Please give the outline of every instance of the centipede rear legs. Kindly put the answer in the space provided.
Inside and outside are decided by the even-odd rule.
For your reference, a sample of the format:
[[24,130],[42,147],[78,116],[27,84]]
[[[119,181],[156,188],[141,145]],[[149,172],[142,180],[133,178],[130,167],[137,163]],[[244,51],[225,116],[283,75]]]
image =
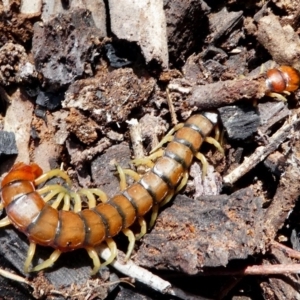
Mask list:
[[[164,150],[161,148],[165,143],[173,141],[175,133],[179,130],[184,127],[184,123],[180,123],[170,130],[156,147],[151,151],[149,156],[145,158],[138,158],[133,160],[132,162],[137,165],[144,164],[151,168],[154,166],[154,161],[164,155]],[[152,208],[152,213],[150,223],[150,229],[154,224],[158,214],[159,208],[167,204],[173,197],[176,194],[186,185],[188,178],[188,171],[185,171],[179,184],[175,190],[170,190],[168,194],[164,200],[158,205],[154,205]],[[202,167],[202,176],[205,177],[208,167],[208,163],[205,157],[202,153],[198,152],[193,155],[201,161]],[[219,142],[215,138],[211,137],[205,137],[204,141],[215,146],[220,153],[224,155],[224,150]],[[219,139],[220,133],[217,125],[215,129],[216,131],[216,138]]]

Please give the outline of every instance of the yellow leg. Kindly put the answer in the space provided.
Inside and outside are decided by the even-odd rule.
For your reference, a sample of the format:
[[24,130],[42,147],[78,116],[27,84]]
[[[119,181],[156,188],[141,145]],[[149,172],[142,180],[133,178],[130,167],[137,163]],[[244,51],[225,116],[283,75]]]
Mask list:
[[66,211],[70,210],[70,196],[69,194],[65,194],[64,197],[64,204],[62,210],[66,210]]
[[71,197],[74,201],[74,212],[76,213],[81,211],[82,209],[81,199],[79,194],[74,192],[72,194],[71,192]]
[[103,267],[110,264],[116,257],[117,255],[117,248],[116,244],[113,239],[109,238],[104,241],[107,243],[109,250],[110,248],[111,253],[110,257],[100,266]]
[[126,177],[124,172],[120,165],[116,164],[115,165],[116,167],[119,175],[120,181],[120,187],[121,191],[125,190],[127,188]]
[[208,163],[205,157],[202,153],[198,152],[199,153],[196,153],[195,157],[201,161],[202,165],[202,178],[204,178],[206,176],[208,167]]
[[95,249],[93,248],[86,248],[86,249],[88,253],[88,254],[93,261],[93,264],[94,266],[91,272],[91,275],[95,275],[99,270],[101,266],[100,260],[98,255]]
[[59,193],[56,199],[51,205],[53,208],[57,209],[65,195],[65,193]]
[[215,146],[219,152],[223,154],[224,156],[224,150],[223,148],[217,140],[211,137],[206,137],[205,140],[205,142],[209,143]]
[[160,203],[159,207],[163,207],[165,205],[172,199],[174,195],[174,191],[170,191],[164,200]]
[[125,261],[128,261],[134,248],[135,242],[135,237],[133,233],[130,229],[123,229],[122,231],[127,237],[129,241],[129,243],[126,254],[125,259]]
[[144,165],[150,167],[148,168],[152,168],[154,166],[154,162],[155,160],[163,155],[164,151],[163,149],[160,149],[148,156],[143,158],[138,158],[131,161],[133,164],[138,165]]
[[138,220],[139,224],[141,228],[141,230],[139,234],[135,236],[135,239],[138,240],[140,239],[146,234],[147,230],[147,224],[146,220],[142,217],[141,216]]
[[283,102],[287,102],[287,98],[282,95],[278,93],[272,92],[267,93],[266,95],[275,99],[276,100],[282,101]]
[[53,170],[52,170],[43,174],[34,181],[35,186],[37,186],[42,183],[45,182],[50,179],[54,177],[59,177],[65,180],[70,187],[72,184],[72,182],[70,178],[69,177],[66,172],[60,169],[55,169]]
[[[165,143],[170,142],[173,140],[173,135],[167,135],[158,143],[158,145],[151,150],[150,153],[151,154],[155,152],[165,144]],[[171,133],[173,134],[173,132]]]
[[221,133],[220,128],[218,125],[219,124],[217,124],[214,129],[214,133],[215,135],[214,139],[218,141],[220,141],[220,137]]
[[152,149],[150,153],[152,153],[156,151],[158,149],[162,147],[162,145],[173,140],[173,136],[171,135],[175,134],[173,133],[180,129],[184,126],[184,123],[180,123],[178,124],[171,129],[163,138],[157,146],[153,149]]
[[0,227],[4,227],[10,224],[11,224],[11,222],[8,218],[7,216],[5,217],[1,220],[0,221]]
[[3,207],[3,203],[0,203],[0,210],[3,210],[4,206]]
[[154,205],[152,208],[152,212],[150,222],[149,227],[152,228],[157,218],[158,214],[159,205]]
[[128,175],[129,176],[135,180],[135,181],[139,181],[141,177],[142,176],[133,170],[129,169],[123,169],[124,174]]
[[35,253],[36,248],[36,244],[32,242],[31,242],[29,246],[26,259],[24,265],[24,271],[25,273],[29,273],[30,269],[29,268],[32,261],[33,257]]
[[31,271],[36,272],[46,268],[51,267],[54,263],[59,257],[61,255],[61,251],[57,249],[50,255],[49,259],[46,260],[42,263],[33,268]]
[[140,165],[144,165],[150,168],[152,168],[154,166],[154,162],[147,157],[143,158],[138,158],[131,161],[131,162],[137,166]]
[[48,193],[44,198],[43,198],[45,202],[47,202],[51,200],[55,196],[60,193],[68,194],[68,190],[63,187],[59,185],[49,185],[37,190],[37,192],[41,195]]
[[177,187],[174,194],[177,195],[175,194],[179,193],[179,190],[180,192],[182,188],[184,188],[187,183],[189,175],[187,171],[185,173],[184,171],[183,178],[182,178],[180,183]]
[[88,203],[89,209],[94,208],[96,205],[96,199],[94,195],[97,195],[100,199],[102,203],[103,203],[107,202],[108,198],[107,196],[102,190],[98,189],[82,189],[78,191],[78,195],[79,194],[86,196],[88,200]]

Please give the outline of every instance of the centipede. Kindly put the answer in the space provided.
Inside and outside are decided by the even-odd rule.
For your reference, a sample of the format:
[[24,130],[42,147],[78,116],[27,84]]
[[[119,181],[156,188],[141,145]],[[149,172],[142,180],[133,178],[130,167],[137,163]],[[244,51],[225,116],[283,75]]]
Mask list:
[[[127,187],[123,186],[122,191],[109,199],[100,189],[83,189],[73,192],[60,185],[47,185],[39,189],[38,186],[53,177],[60,177],[66,181],[67,185],[71,186],[71,181],[66,172],[59,169],[52,170],[44,174],[41,168],[35,163],[27,164],[20,162],[15,164],[1,182],[1,198],[0,209],[5,209],[7,216],[0,221],[0,228],[10,224],[26,235],[30,243],[24,267],[24,272],[36,272],[52,266],[62,253],[82,248],[86,250],[93,263],[91,275],[95,275],[102,266],[110,264],[117,257],[117,246],[113,239],[117,235],[122,231],[127,237],[129,242],[125,260],[129,258],[133,250],[136,239],[145,234],[147,226],[144,217],[152,209],[150,225],[155,221],[159,208],[169,202],[173,196],[185,186],[188,176],[188,171],[194,157],[198,158],[203,165],[204,174],[207,162],[203,154],[199,152],[204,141],[215,145],[223,154],[223,149],[216,139],[210,137],[218,122],[218,115],[213,112],[204,112],[192,116],[184,123],[180,123],[164,137],[151,157],[155,162],[143,176],[137,175],[134,183]],[[300,79],[300,73],[291,67],[283,67],[267,72],[266,87],[272,92],[278,93],[295,90],[299,87]],[[37,245],[46,246],[55,249],[49,258],[37,266],[30,268]],[[103,243],[106,243],[111,252],[111,256],[101,264],[96,248]],[[130,228],[137,220],[141,227],[140,235],[135,236]],[[88,199],[88,208],[82,210],[81,201],[82,195]],[[70,211],[70,198],[74,203],[74,209]],[[59,209],[61,201],[65,202],[63,208]],[[163,151],[160,147],[167,143]],[[98,205],[96,199],[100,199]],[[54,202],[49,202],[55,198]]]
[[[105,194],[97,189],[82,189],[77,192],[69,192],[61,185],[47,185],[43,188],[37,189],[38,185],[55,176],[61,177],[69,183],[70,179],[64,171],[57,169],[44,174],[37,164],[16,163],[2,181],[1,186],[1,206],[6,212],[6,217],[0,221],[0,226],[12,225],[27,236],[30,242],[27,258],[24,265],[25,272],[42,270],[51,266],[59,257],[61,253],[84,248],[92,260],[94,265],[91,275],[95,275],[102,266],[108,264],[115,259],[117,248],[112,238],[122,232],[128,237],[129,243],[126,257],[130,256],[135,243],[135,236],[129,228],[137,219],[141,225],[141,232],[145,232],[145,222],[144,217],[152,208],[152,220],[155,220],[159,207],[165,204],[186,184],[188,170],[194,156],[199,158],[205,165],[205,157],[198,151],[204,141],[215,144],[222,150],[217,141],[209,136],[217,123],[217,113],[207,112],[191,116],[184,124],[178,124],[172,132],[166,136],[162,143],[168,142],[166,148],[157,155],[154,166],[138,180],[110,199],[105,199]],[[53,247],[54,251],[47,260],[31,269],[30,268],[36,245]],[[95,246],[106,243],[112,253],[110,258],[101,265]],[[89,208],[81,209],[80,195],[85,195],[88,199]],[[68,204],[71,197],[75,203],[74,210],[69,210]],[[65,202],[65,208],[57,209],[59,203],[63,198]],[[57,199],[51,205],[48,201],[57,195]],[[95,195],[101,198],[101,202],[96,205]]]

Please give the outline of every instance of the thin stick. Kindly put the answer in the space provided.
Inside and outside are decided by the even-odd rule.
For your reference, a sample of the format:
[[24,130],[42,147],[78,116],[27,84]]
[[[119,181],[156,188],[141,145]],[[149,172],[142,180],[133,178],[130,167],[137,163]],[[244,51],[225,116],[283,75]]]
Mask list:
[[284,124],[269,140],[269,144],[265,146],[258,147],[253,154],[249,157],[244,159],[243,163],[240,165],[230,173],[223,178],[224,183],[231,185],[257,165],[260,162],[264,160],[267,156],[278,148],[289,135],[293,127],[299,122],[299,118],[290,124]]
[[300,252],[290,248],[275,241],[274,240],[271,244],[272,247],[276,247],[276,248],[281,250],[291,258],[300,259]]
[[251,275],[255,275],[288,274],[300,274],[300,264],[276,264],[272,265],[259,265],[249,266],[243,269],[237,270],[231,270],[227,269],[221,270],[211,270],[203,272],[202,275],[206,276],[209,275],[215,275],[222,276],[226,275],[226,276],[230,275],[230,276],[234,275],[234,276],[238,275],[242,276]]
[[[140,282],[161,293],[175,296],[175,292],[173,291],[172,286],[169,282],[164,280],[148,271],[148,270],[142,268],[136,265],[130,260],[125,264],[121,264],[118,260],[114,260],[111,264],[114,268],[123,274],[132,278]],[[110,250],[104,246],[99,247],[100,251],[99,252],[102,259],[107,260],[110,256]]]
[[[141,127],[137,119],[132,119],[126,122],[129,124],[130,139],[131,138],[133,152],[135,158],[145,158],[143,145],[142,143],[143,141],[142,136]],[[138,174],[139,173],[144,173],[145,171],[145,166],[141,165],[137,167]]]
[[172,125],[174,125],[174,126],[179,123],[178,122],[174,107],[172,100],[170,96],[169,88],[167,88],[166,91],[167,97],[167,101],[169,108],[170,113],[171,115]]
[[30,283],[27,279],[12,273],[7,271],[3,269],[0,269],[0,275],[6,278],[16,281],[30,285]]

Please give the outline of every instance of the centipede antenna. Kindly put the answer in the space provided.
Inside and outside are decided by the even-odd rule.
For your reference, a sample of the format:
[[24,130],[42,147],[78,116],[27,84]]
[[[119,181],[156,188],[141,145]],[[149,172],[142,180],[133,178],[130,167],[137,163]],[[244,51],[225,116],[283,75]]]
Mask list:
[[134,234],[131,229],[125,228],[127,229],[123,229],[122,231],[127,237],[129,241],[129,243],[126,254],[125,259],[125,261],[128,261],[134,248],[135,242],[136,240]]

